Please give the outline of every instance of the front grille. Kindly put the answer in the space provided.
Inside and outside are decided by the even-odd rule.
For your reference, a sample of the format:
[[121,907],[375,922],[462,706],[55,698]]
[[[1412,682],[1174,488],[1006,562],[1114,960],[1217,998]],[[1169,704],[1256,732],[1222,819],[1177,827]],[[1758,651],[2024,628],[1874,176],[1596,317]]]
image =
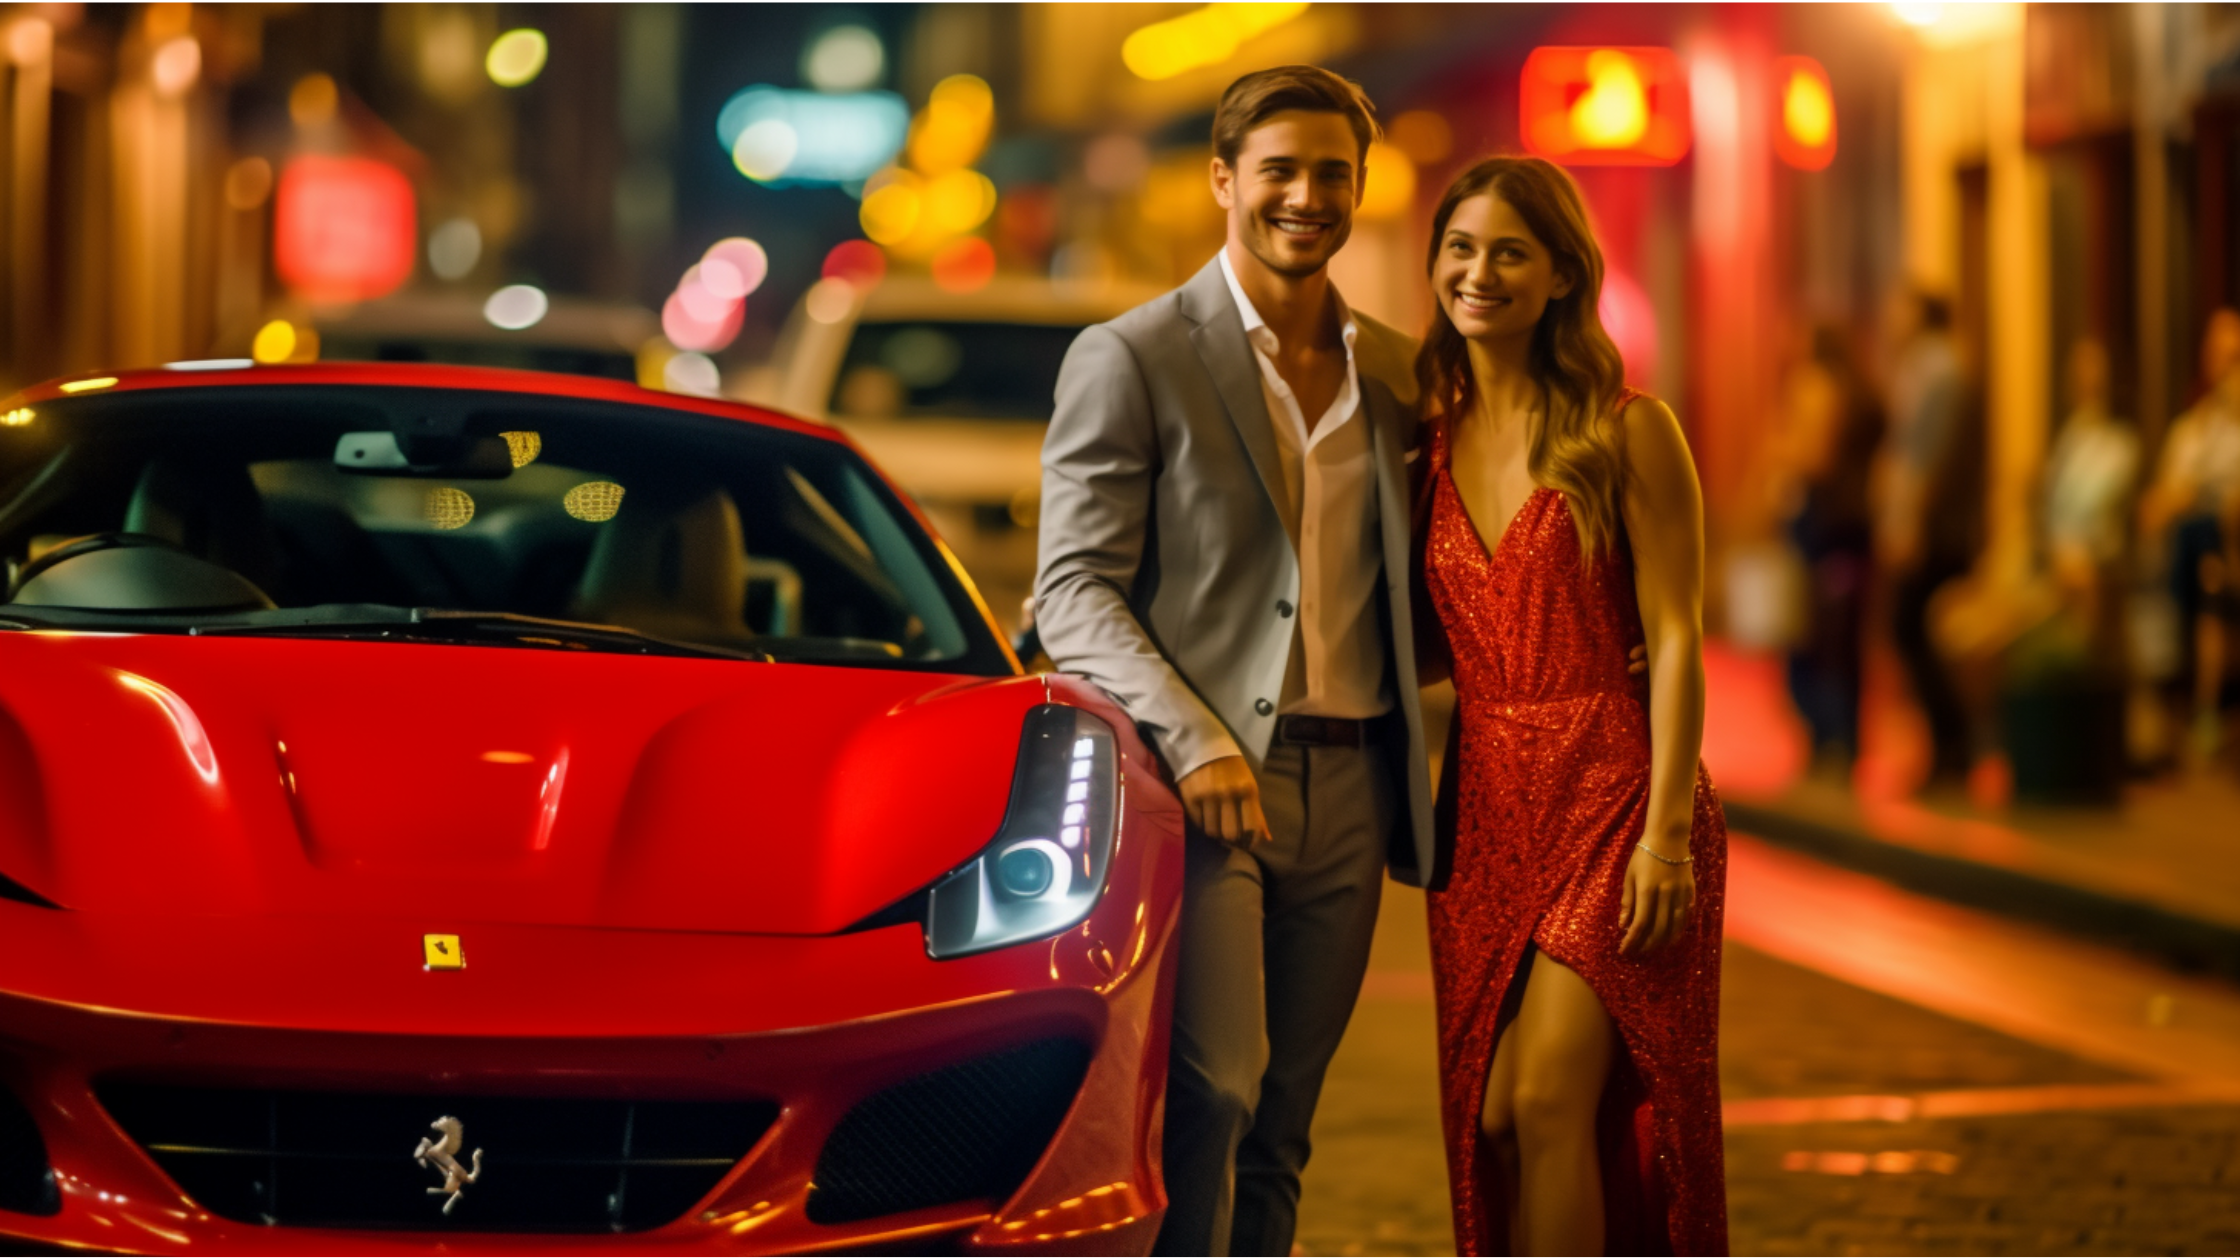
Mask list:
[[806,1209],[812,1222],[834,1224],[961,1201],[1009,1199],[1042,1155],[1068,1112],[1086,1074],[1091,1052],[1071,1039],[1048,1039],[927,1073],[874,1094],[847,1113],[821,1151]]
[[0,1210],[33,1215],[50,1215],[60,1211],[59,1191],[40,1132],[31,1114],[13,1094],[0,1086]]
[[[294,1226],[559,1232],[620,1232],[658,1227],[682,1215],[707,1194],[775,1121],[778,1107],[766,1102],[674,1102],[463,1096],[414,1096],[220,1089],[106,1082],[97,1088],[102,1105],[192,1199],[214,1214],[245,1222]],[[481,1174],[446,1216],[446,1196],[430,1193],[443,1177],[412,1158],[419,1139],[439,1137],[430,1123],[445,1115],[463,1122],[461,1164],[483,1151]]]

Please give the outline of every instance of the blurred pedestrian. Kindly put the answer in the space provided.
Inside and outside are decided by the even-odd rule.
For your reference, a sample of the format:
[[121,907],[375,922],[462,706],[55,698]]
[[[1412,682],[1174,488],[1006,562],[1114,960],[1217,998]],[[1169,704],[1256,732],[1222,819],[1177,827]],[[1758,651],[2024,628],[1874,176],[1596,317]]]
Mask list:
[[1800,642],[1791,651],[1787,667],[1792,696],[1810,731],[1816,762],[1847,772],[1857,755],[1868,595],[1873,569],[1873,529],[1869,493],[1870,472],[1886,426],[1881,402],[1862,374],[1842,329],[1823,324],[1812,331],[1808,356],[1797,367],[1787,390],[1795,439],[1785,503],[1788,535],[1805,571],[1805,613]]
[[[1453,870],[1429,898],[1444,1115],[1458,1250],[1463,1254],[1725,1254],[1727,1238],[1716,1039],[1726,830],[1700,755],[1704,712],[1702,500],[1690,454],[1670,408],[1624,386],[1624,363],[1597,315],[1605,267],[1580,192],[1562,169],[1540,158],[1491,158],[1468,169],[1445,193],[1433,221],[1428,269],[1437,307],[1417,368],[1429,420],[1421,531],[1427,663],[1450,666],[1459,704],[1440,804]],[[1628,677],[1628,652],[1638,626],[1648,638],[1648,687]]]
[[2086,336],[2072,346],[2065,369],[2071,405],[2048,455],[2043,485],[2041,563],[2060,590],[2064,612],[2086,639],[2095,668],[2103,672],[2119,671],[2122,650],[2120,604],[2130,509],[2140,469],[2139,440],[2131,423],[2110,413],[2110,358],[2100,341]]
[[2227,584],[2217,557],[2227,543],[2225,517],[2240,517],[2240,313],[2226,307],[2213,313],[2205,329],[2201,352],[2203,391],[2197,402],[2170,425],[2154,481],[2141,502],[2141,532],[2167,557],[2169,592],[2176,606],[2182,678],[2190,682],[2195,755],[2212,753],[2219,738],[2218,708],[2223,653],[2207,663],[2200,660],[2203,642],[2222,637],[2203,618],[2213,607],[2207,587]]
[[1965,701],[1937,647],[1930,629],[1930,603],[1939,588],[1968,571],[1981,544],[1983,487],[1982,419],[1953,338],[1951,305],[1940,295],[1917,291],[1906,296],[1899,311],[1899,350],[1890,385],[1890,428],[1877,469],[1874,552],[1889,584],[1890,636],[1925,718],[1931,739],[1930,779],[1964,781],[1974,761],[1974,730]]
[[1348,236],[1376,123],[1359,87],[1321,68],[1290,66],[1245,75],[1224,92],[1213,119],[1212,193],[1226,213],[1226,245],[1182,288],[1079,336],[1065,359],[1045,448],[1037,604],[1041,640],[1059,669],[1084,675],[1120,698],[1174,774],[1186,817],[1185,888],[1163,1158],[1169,1207],[1156,1247],[1165,1254],[1290,1254],[1314,1105],[1364,978],[1388,852],[1396,878],[1420,884],[1433,874],[1431,800],[1415,678],[1407,573],[1406,461],[1414,438],[1409,338],[1346,307],[1325,269]]

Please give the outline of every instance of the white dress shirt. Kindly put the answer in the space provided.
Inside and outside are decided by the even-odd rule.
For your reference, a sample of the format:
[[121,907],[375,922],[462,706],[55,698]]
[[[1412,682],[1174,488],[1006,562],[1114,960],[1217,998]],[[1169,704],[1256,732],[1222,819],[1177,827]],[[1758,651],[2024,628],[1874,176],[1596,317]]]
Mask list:
[[1374,604],[1383,562],[1372,444],[1353,353],[1358,329],[1343,301],[1332,288],[1346,353],[1345,379],[1337,397],[1310,430],[1297,397],[1273,362],[1280,343],[1241,288],[1224,249],[1219,261],[1259,366],[1266,409],[1274,431],[1289,498],[1298,515],[1300,603],[1296,613],[1305,678],[1290,680],[1281,712],[1363,720],[1388,712],[1395,700],[1386,682],[1383,630]]

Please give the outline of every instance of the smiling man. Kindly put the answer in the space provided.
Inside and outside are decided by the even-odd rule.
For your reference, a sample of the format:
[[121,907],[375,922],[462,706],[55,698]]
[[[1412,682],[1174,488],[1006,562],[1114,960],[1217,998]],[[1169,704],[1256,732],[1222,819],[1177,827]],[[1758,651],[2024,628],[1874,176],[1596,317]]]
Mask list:
[[1376,126],[1359,87],[1321,68],[1292,66],[1250,74],[1228,87],[1214,117],[1210,191],[1227,215],[1225,248],[1181,288],[1079,337],[1066,357],[1045,449],[1036,621],[1052,660],[1110,690],[1148,734],[1174,776],[1187,817],[1186,888],[1166,1125],[1164,1254],[1289,1254],[1313,1110],[1366,969],[1384,865],[1415,884],[1432,872],[1431,802],[1415,680],[1408,594],[1406,456],[1414,436],[1411,339],[1346,308],[1325,270],[1348,236]]

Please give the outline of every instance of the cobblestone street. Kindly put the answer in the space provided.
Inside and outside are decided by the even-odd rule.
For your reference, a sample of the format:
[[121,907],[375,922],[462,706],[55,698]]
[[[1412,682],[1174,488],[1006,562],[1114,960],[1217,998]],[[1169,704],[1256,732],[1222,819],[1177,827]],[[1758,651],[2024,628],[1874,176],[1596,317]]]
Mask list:
[[[1875,883],[1759,852],[1738,840],[1737,907],[1729,924],[1722,1029],[1730,1213],[1735,1254],[2231,1254],[2240,1246],[2240,1010],[2240,994],[1992,919],[1922,901]],[[1327,1084],[1302,1209],[1299,1244],[1308,1254],[1443,1254],[1453,1250],[1436,1108],[1432,1012],[1420,894],[1391,886],[1364,1000]],[[1970,1008],[1984,966],[2013,966],[2010,982]],[[1937,949],[1969,943],[1947,966],[1977,972],[1937,985]],[[1810,905],[1792,884],[1802,876],[1821,891]],[[1919,968],[1918,992],[1892,958]]]

